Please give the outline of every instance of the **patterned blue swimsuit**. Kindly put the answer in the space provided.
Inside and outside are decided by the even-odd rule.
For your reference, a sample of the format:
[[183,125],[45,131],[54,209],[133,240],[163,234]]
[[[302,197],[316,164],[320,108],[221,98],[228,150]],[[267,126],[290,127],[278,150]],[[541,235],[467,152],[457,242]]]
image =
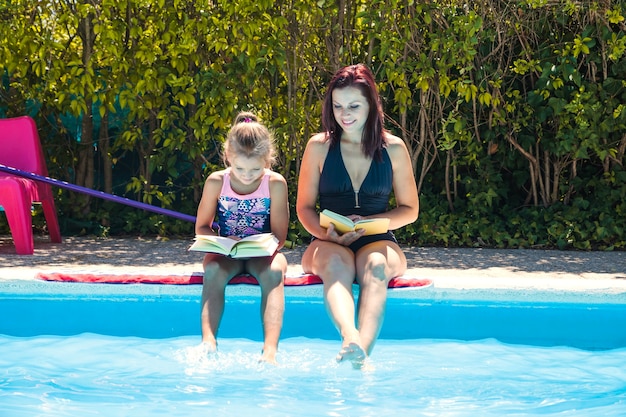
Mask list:
[[237,236],[241,238],[255,234],[270,232],[270,196],[269,183],[270,173],[267,169],[259,186],[252,194],[241,195],[232,190],[230,183],[230,168],[224,173],[222,188],[218,202],[217,213],[219,232],[219,236]]

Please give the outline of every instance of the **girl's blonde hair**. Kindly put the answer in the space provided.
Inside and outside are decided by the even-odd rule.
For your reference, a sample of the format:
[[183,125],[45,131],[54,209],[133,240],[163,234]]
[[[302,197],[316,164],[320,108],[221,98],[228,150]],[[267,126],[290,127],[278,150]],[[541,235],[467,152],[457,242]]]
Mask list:
[[243,156],[247,158],[261,158],[265,160],[268,167],[274,164],[276,156],[274,137],[268,128],[262,124],[254,113],[248,112],[241,112],[236,117],[223,145],[223,155],[224,163],[228,165],[228,158],[235,156]]

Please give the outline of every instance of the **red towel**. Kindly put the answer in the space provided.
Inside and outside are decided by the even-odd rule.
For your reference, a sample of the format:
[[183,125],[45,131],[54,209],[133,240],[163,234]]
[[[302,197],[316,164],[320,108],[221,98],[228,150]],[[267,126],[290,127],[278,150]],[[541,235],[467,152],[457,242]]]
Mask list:
[[[166,275],[114,274],[70,273],[37,273],[36,278],[48,281],[70,282],[93,283],[128,284],[164,284],[177,285],[202,284],[202,273],[193,273],[190,275]],[[432,280],[426,279],[419,279],[407,277],[396,277],[391,280],[388,288],[416,287],[427,287],[432,285]],[[285,276],[285,286],[296,286],[320,284],[323,283],[318,276],[310,274]],[[256,278],[247,274],[243,274],[234,277],[228,284],[243,284],[258,285]]]

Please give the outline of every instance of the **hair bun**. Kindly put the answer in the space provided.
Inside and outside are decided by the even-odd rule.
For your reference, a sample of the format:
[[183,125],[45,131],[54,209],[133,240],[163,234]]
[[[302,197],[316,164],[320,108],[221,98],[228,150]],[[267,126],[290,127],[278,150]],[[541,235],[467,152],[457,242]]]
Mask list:
[[237,117],[235,121],[235,124],[243,123],[247,123],[258,122],[258,119],[256,115],[250,112],[241,112]]

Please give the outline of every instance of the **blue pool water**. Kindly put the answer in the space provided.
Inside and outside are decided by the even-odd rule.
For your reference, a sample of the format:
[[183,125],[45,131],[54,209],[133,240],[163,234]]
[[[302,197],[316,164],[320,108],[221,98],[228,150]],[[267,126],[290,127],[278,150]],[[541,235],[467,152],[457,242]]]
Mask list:
[[542,415],[575,416],[625,416],[626,412],[626,295],[573,294],[424,290],[391,292],[384,330],[365,371],[356,371],[348,364],[334,363],[340,341],[325,314],[319,287],[287,290],[285,325],[276,367],[258,362],[261,347],[258,288],[243,286],[230,288],[220,339],[220,353],[211,357],[198,355],[199,331],[199,287],[93,285],[9,282],[0,284],[0,416],[223,416],[519,416]]
[[281,342],[278,367],[258,363],[259,343],[248,339],[223,339],[217,358],[201,358],[194,354],[197,336],[157,339],[82,334],[75,336],[0,337],[0,415],[16,417],[47,416],[214,416],[516,416],[540,415],[589,416],[623,416],[626,409],[626,349],[593,352],[564,347],[539,347],[508,345],[491,339],[468,342],[436,340],[381,340],[372,359],[373,371],[355,371],[347,364],[339,366],[332,360],[337,350],[337,342],[322,339],[288,338]]

